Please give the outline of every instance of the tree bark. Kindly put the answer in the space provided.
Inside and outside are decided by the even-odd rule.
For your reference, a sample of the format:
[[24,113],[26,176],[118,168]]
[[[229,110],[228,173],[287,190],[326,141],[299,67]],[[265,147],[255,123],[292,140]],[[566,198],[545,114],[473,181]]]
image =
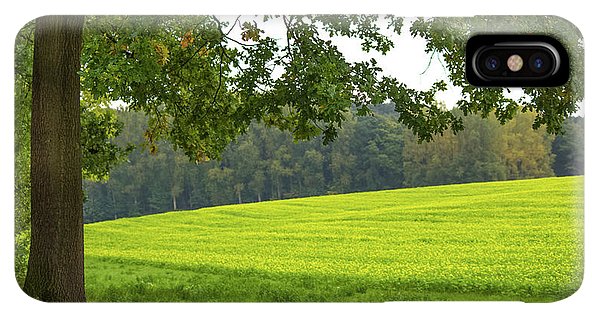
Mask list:
[[171,192],[172,197],[173,209],[173,210],[177,210],[177,204],[176,197],[174,193],[175,192]]
[[83,207],[80,136],[80,81],[78,73],[80,66],[80,55],[82,43],[82,30],[84,18],[80,16],[45,16],[37,19],[34,37],[31,136],[31,243],[27,274],[23,290],[33,298],[50,302],[68,302],[85,301],[84,280]]

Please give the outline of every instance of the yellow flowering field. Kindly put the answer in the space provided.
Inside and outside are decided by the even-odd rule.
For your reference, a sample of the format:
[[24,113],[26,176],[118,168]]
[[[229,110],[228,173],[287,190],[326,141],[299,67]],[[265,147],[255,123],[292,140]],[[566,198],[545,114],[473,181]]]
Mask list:
[[407,300],[498,300],[553,301],[567,297],[579,288],[583,273],[583,176],[465,184],[358,193],[224,206],[109,221],[85,225],[86,286],[89,300],[96,301],[384,301]]

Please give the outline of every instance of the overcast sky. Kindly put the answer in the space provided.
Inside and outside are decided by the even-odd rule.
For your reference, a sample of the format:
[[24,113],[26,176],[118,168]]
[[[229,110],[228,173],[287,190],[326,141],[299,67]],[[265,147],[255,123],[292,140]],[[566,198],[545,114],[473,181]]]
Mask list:
[[[337,46],[347,60],[351,62],[358,61],[366,61],[372,58],[376,59],[384,74],[395,77],[400,81],[412,88],[420,90],[428,90],[434,82],[447,78],[447,71],[437,55],[433,55],[433,59],[430,64],[430,54],[425,53],[425,39],[412,37],[409,32],[410,20],[406,20],[400,36],[383,27],[383,34],[388,35],[395,44],[394,48],[385,55],[377,52],[366,53],[361,48],[361,40],[339,36],[330,39]],[[244,16],[239,19],[243,22],[255,19],[259,27],[265,31],[264,35],[279,40],[281,45],[286,42],[285,27],[281,19],[274,19],[264,22],[259,18],[255,18],[251,16]],[[449,90],[438,94],[437,98],[451,108],[459,98],[460,90],[449,84]],[[230,35],[235,39],[240,40],[240,27],[235,27]],[[236,17],[223,17],[222,20],[228,20],[231,26]]]

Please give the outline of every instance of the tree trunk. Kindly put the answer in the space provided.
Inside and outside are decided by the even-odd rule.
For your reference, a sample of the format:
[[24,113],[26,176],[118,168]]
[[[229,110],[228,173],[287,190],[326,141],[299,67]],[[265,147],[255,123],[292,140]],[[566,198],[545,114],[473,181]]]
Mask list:
[[109,184],[109,193],[111,194],[111,198],[113,205],[113,209],[117,205],[114,193],[114,191],[111,184]]
[[82,30],[84,18],[80,16],[49,16],[36,19],[34,42],[31,135],[31,243],[27,274],[23,290],[33,298],[48,302],[61,301],[85,301],[84,281],[83,208],[80,137],[80,80],[78,74],[80,67],[80,56],[82,41]]
[[172,196],[173,210],[177,210],[177,202],[176,197],[173,191],[171,194]]
[[188,197],[189,209],[193,210],[194,208],[193,206],[194,204],[192,196],[193,189],[191,185],[188,188],[187,193],[188,191]]

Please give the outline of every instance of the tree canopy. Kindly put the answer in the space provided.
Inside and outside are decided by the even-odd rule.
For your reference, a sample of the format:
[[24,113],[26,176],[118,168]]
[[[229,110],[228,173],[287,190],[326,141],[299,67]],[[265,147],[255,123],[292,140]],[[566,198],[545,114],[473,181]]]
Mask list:
[[[321,135],[325,144],[334,140],[346,114],[352,110],[357,116],[370,114],[372,105],[392,101],[401,122],[423,142],[448,129],[457,132],[463,128],[462,116],[452,114],[436,102],[435,94],[448,88],[448,83],[439,80],[427,91],[415,91],[393,77],[385,75],[375,59],[358,62],[348,61],[332,40],[336,35],[359,41],[362,50],[386,54],[396,45],[391,35],[401,33],[403,18],[389,16],[311,15],[307,16],[279,16],[220,18],[213,16],[185,17],[91,17],[87,20],[82,61],[82,89],[96,99],[121,100],[128,104],[130,109],[143,111],[151,117],[144,137],[153,147],[155,140],[166,138],[197,162],[218,157],[227,144],[247,129],[253,119],[291,132],[297,141]],[[484,118],[491,112],[503,124],[513,118],[519,108],[537,113],[533,128],[545,126],[548,132],[558,133],[565,118],[577,111],[577,103],[583,99],[580,78],[582,43],[570,24],[560,19],[546,17],[524,18],[491,18],[478,19],[468,18],[417,19],[411,23],[410,34],[427,39],[426,51],[441,55],[449,71],[448,82],[462,88],[462,97],[457,105],[464,115],[480,113]],[[527,30],[561,36],[574,59],[572,80],[566,86],[543,89],[524,89],[525,96],[518,101],[508,97],[503,88],[476,88],[468,84],[464,77],[464,43],[470,35],[481,31],[498,32],[510,29],[516,32]],[[283,25],[285,38],[268,37],[262,25],[270,20]]]

